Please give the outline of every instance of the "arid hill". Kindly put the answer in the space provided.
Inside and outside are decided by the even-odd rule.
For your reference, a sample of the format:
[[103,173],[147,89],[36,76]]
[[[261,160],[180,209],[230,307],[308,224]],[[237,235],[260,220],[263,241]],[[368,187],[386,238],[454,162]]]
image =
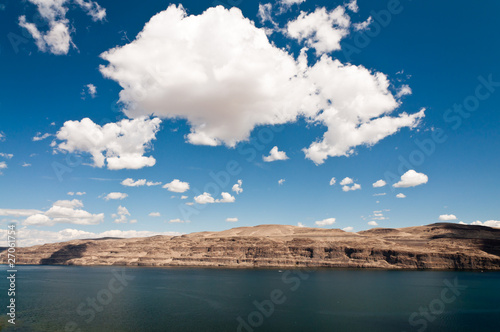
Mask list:
[[[388,269],[445,269],[500,270],[500,230],[495,228],[447,223],[439,223],[431,225],[396,229],[377,228],[356,233],[351,233],[336,229],[303,228],[294,226],[278,225],[263,225],[252,227],[241,227],[219,232],[202,232],[179,236],[156,236],[145,238],[121,239],[100,239],[78,240],[17,249],[17,264],[110,265],[143,266],[188,266],[237,267],[245,268],[260,267],[278,267],[282,268],[297,267],[375,268]],[[7,251],[1,251],[0,256],[0,263],[7,263]]]

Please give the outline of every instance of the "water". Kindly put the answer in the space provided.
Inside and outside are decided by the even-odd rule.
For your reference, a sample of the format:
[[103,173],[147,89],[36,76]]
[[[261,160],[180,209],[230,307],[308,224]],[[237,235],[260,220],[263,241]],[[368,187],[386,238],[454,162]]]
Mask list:
[[[500,272],[480,272],[323,270],[303,271],[203,269],[172,268],[168,269],[151,268],[37,266],[21,266],[17,275],[17,323],[15,328],[8,326],[5,314],[0,321],[5,330],[14,331],[267,331],[498,331],[500,312]],[[0,287],[2,309],[8,304],[6,283],[4,277]],[[96,299],[93,307],[87,298]]]

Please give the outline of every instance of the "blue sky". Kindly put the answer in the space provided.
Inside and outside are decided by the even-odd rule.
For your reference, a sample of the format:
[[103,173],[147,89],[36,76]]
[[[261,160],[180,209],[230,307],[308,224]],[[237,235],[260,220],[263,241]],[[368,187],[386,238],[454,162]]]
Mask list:
[[[496,1],[471,2],[417,1],[293,1],[263,2],[228,0],[223,7],[209,9],[220,2],[185,1],[181,3],[116,1],[41,1],[40,8],[31,2],[1,1],[0,92],[0,220],[5,227],[15,219],[24,245],[106,235],[131,236],[184,233],[272,223],[279,224],[330,227],[358,231],[374,227],[403,227],[448,221],[500,226],[498,209],[500,152],[499,138],[500,70],[499,23],[496,16],[500,6]],[[145,180],[156,185],[123,186],[124,179]],[[127,194],[124,199],[105,199],[109,193]],[[378,179],[387,182],[383,187],[372,186]],[[263,159],[276,146],[274,158]],[[213,173],[228,180],[216,183]],[[232,190],[240,179],[242,191]],[[344,189],[341,180],[353,179]]]

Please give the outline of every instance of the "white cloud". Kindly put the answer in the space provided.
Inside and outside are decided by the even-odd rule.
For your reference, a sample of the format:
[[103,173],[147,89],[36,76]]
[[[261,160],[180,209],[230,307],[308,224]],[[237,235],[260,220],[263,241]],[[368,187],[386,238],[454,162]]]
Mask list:
[[277,146],[274,146],[270,151],[270,152],[269,156],[263,156],[263,160],[266,162],[271,162],[281,160],[285,160],[289,159],[284,151],[279,151]]
[[[125,231],[119,230],[110,230],[100,233],[96,233],[73,229],[66,229],[58,231],[49,231],[34,229],[30,229],[26,227],[19,228],[16,235],[18,239],[17,244],[22,247],[38,245],[49,243],[63,242],[78,239],[94,239],[107,237],[124,238],[151,237],[149,236],[159,235],[176,236],[181,235],[181,233],[175,232],[159,232],[145,231],[129,230]],[[7,246],[7,230],[0,230],[0,246]]]
[[316,221],[315,224],[320,227],[334,224],[336,220],[336,218],[328,218],[320,221]]
[[115,218],[114,222],[117,223],[126,223],[128,220],[127,216],[130,216],[130,214],[127,208],[120,205],[117,209],[117,213],[112,215],[112,218]]
[[183,200],[188,198],[188,196],[183,195],[179,198]]
[[344,7],[339,6],[329,12],[323,7],[318,8],[312,13],[301,12],[299,16],[294,20],[287,23],[286,32],[288,36],[302,42],[308,47],[314,48],[317,54],[328,53],[341,48],[340,41],[349,33],[350,19],[348,15],[346,15]]
[[373,19],[370,15],[366,21],[358,23],[355,23],[353,24],[354,30],[358,31],[362,31],[367,29],[369,25],[373,22]]
[[78,196],[82,196],[86,194],[86,192],[75,192],[77,193],[73,192],[68,192],[67,195],[72,196],[76,195]]
[[205,192],[203,194],[194,197],[194,201],[199,204],[206,204],[215,203],[215,200],[209,193]]
[[445,215],[440,215],[439,218],[440,221],[444,221],[457,220],[457,217],[455,215],[451,214],[443,214]]
[[0,153],[0,157],[2,157],[6,159],[11,159],[14,155],[12,154]]
[[395,196],[398,198],[406,198],[406,195],[402,193],[399,193]]
[[383,180],[380,180],[376,181],[376,182],[372,184],[374,188],[384,187],[386,184],[387,183]]
[[150,215],[148,216],[155,217],[159,217],[161,216],[160,212],[152,212],[148,214]]
[[97,93],[97,89],[95,85],[91,84],[86,84],[88,85],[85,85],[83,94],[85,94],[85,93],[89,95],[94,99]]
[[186,201],[185,205],[191,206],[195,204],[192,202],[187,202]]
[[403,96],[407,95],[411,95],[412,93],[412,92],[411,88],[407,85],[402,85],[396,95],[396,98],[400,99]]
[[95,225],[101,223],[104,219],[104,213],[96,214],[92,214],[79,208],[83,208],[83,203],[80,201],[75,199],[71,201],[67,200],[60,200],[55,202],[49,210],[28,216],[23,223],[25,225],[48,226],[52,226],[56,224],[65,223],[84,225]]
[[400,188],[414,187],[428,182],[428,176],[422,173],[418,173],[414,170],[410,170],[401,176],[401,180],[395,184],[393,184],[393,187]]
[[278,182],[279,185],[281,185],[287,180],[283,179],[280,179]]
[[180,193],[186,192],[190,187],[188,182],[183,182],[177,179],[174,179],[173,181],[164,185],[163,188],[167,189],[168,191]]
[[107,161],[107,167],[112,170],[129,169],[139,169],[147,166],[151,166],[155,165],[156,161],[152,156],[148,157],[144,156],[145,151],[156,137],[155,136],[161,122],[158,118],[151,119],[143,117],[131,120],[125,119],[115,123],[108,123],[101,127],[88,118],[85,118],[80,121],[67,121],[57,134],[58,139],[64,141],[58,145],[58,149],[72,153],[78,151],[90,153],[93,156],[94,166],[102,168]]
[[348,227],[346,227],[341,230],[348,232],[353,232],[354,230],[354,228],[350,226]]
[[215,201],[218,203],[231,203],[235,201],[235,197],[231,195],[232,194],[226,192],[222,192],[221,194],[222,198]]
[[259,6],[257,16],[260,20],[262,24],[263,24],[268,21],[274,25],[276,25],[277,24],[273,21],[272,14],[272,4],[270,3],[266,4],[259,4]]
[[5,139],[5,134],[2,132],[0,132],[0,141],[4,141]]
[[368,221],[368,225],[373,226],[378,226],[378,223],[374,221],[370,221],[369,223]]
[[28,167],[33,166],[29,163],[23,162],[24,163],[20,166],[24,167]]
[[128,178],[124,180],[120,183],[124,186],[135,187],[140,186],[144,186],[146,183],[146,179],[142,179],[135,181],[131,178]]
[[43,134],[43,135],[39,132],[31,139],[34,141],[40,141],[45,139],[53,135],[50,134],[48,133]]
[[349,177],[345,177],[340,183],[340,185],[345,186],[343,185],[348,185],[354,183],[353,179],[352,179]]
[[496,228],[500,228],[500,221],[493,220],[489,220],[484,222],[478,221],[472,222],[471,225],[478,225],[492,227]]
[[106,10],[100,6],[97,2],[91,1],[79,0],[75,0],[76,3],[90,16],[91,16],[93,21],[102,21],[106,16]]
[[[74,30],[66,16],[70,1],[66,0],[27,0],[36,6],[41,18],[49,25],[47,31],[42,31],[33,23],[29,23],[24,15],[19,17],[19,25],[30,33],[34,40],[39,50],[43,52],[50,52],[58,55],[67,54],[71,45],[73,45],[71,35]],[[95,21],[104,19],[105,15],[105,10],[100,7],[96,2],[80,0],[75,0],[92,18]]]
[[0,169],[7,169],[8,167],[5,161],[1,161],[3,162],[0,162]]
[[[270,43],[264,29],[259,29],[236,8],[228,10],[221,6],[209,9],[199,15],[187,15],[183,7],[171,5],[168,9],[152,17],[134,41],[101,54],[109,64],[100,68],[103,75],[118,82],[123,89],[120,93],[120,100],[125,106],[123,111],[128,117],[135,118],[152,114],[164,118],[185,118],[191,127],[187,140],[193,144],[236,146],[238,142],[246,140],[256,126],[295,122],[300,117],[325,125],[328,129],[321,141],[316,141],[304,150],[306,157],[319,165],[329,157],[352,155],[356,146],[373,145],[404,127],[415,127],[424,115],[424,110],[412,115],[402,113],[394,117],[390,116],[400,105],[389,90],[390,82],[383,73],[373,72],[361,66],[345,65],[324,55],[309,67],[306,51],[302,51],[298,57]],[[316,32],[318,24],[304,14],[297,29],[302,37],[310,32],[322,36],[330,36],[331,26]],[[340,21],[339,25],[348,25],[349,19],[342,8],[324,14],[327,19]],[[336,40],[312,42],[336,48]],[[319,9],[315,14],[323,18]]]
[[103,198],[107,201],[112,200],[122,200],[127,197],[128,197],[128,194],[119,192],[112,192],[108,194]]
[[199,204],[203,204],[222,203],[231,203],[235,201],[235,197],[230,194],[226,192],[222,192],[221,194],[222,198],[220,199],[214,199],[209,193],[205,192],[202,194],[194,197],[194,201]]
[[237,183],[232,186],[232,191],[233,191],[237,194],[239,194],[243,192],[242,185],[242,180],[238,180]]
[[357,0],[352,0],[346,5],[346,9],[347,8],[352,11],[356,13],[358,12],[359,8],[357,4]]
[[299,222],[298,222],[297,226],[302,228],[306,227],[303,223]]
[[332,177],[329,183],[331,187],[332,186],[335,185],[336,181],[336,178],[334,177]]
[[375,193],[377,194],[373,194],[373,196],[384,196],[387,194],[385,193]]
[[345,192],[359,190],[361,189],[361,185],[354,183],[353,185],[349,187],[348,185],[343,186],[342,189]]
[[0,216],[4,216],[23,217],[27,217],[36,214],[44,213],[42,211],[33,209],[0,209]]
[[226,218],[226,222],[238,222],[238,218]]
[[296,4],[300,4],[306,1],[307,0],[278,0],[280,4],[287,6],[290,6]]
[[168,222],[173,223],[188,223],[191,221],[185,221],[178,218],[176,219],[172,219]]

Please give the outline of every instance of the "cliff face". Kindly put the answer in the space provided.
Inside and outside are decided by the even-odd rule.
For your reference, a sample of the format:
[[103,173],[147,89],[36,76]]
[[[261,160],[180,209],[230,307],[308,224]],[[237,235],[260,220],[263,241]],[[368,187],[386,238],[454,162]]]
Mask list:
[[[156,236],[147,238],[78,240],[17,249],[17,264],[109,265],[148,266],[187,266],[252,267],[333,267],[356,268],[411,269],[465,269],[500,270],[500,229],[486,227],[443,223],[425,226],[395,229],[385,229],[379,228],[357,233],[350,233],[335,229],[302,228],[282,225],[264,225],[252,227],[242,227],[220,232],[205,232],[173,237],[167,236]],[[7,264],[7,252],[0,252],[0,264]]]

